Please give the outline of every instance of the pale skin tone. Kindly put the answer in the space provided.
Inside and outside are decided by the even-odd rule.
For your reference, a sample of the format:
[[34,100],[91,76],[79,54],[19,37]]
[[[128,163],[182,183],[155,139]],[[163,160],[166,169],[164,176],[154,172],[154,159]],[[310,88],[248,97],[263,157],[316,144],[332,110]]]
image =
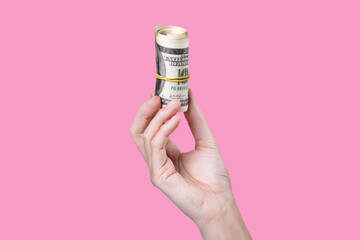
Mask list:
[[184,114],[193,135],[195,142],[195,149],[188,152],[182,152],[179,148],[170,138],[171,133],[178,127],[181,117],[177,114],[180,107],[180,100],[172,100],[165,108],[161,108],[161,99],[152,93],[151,98],[141,106],[131,127],[131,132],[133,139],[149,168],[151,181],[158,188],[183,212],[192,219],[199,229],[204,240],[236,240],[245,240],[252,239],[247,229],[235,202],[227,169],[223,161],[217,144],[200,109],[196,103],[193,92],[189,89],[189,109]]

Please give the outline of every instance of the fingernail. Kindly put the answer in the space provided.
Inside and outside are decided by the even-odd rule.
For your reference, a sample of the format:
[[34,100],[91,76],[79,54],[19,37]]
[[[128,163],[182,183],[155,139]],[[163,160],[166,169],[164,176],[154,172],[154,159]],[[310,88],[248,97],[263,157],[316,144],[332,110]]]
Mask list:
[[150,102],[151,102],[158,96],[154,96],[150,98],[149,101]]

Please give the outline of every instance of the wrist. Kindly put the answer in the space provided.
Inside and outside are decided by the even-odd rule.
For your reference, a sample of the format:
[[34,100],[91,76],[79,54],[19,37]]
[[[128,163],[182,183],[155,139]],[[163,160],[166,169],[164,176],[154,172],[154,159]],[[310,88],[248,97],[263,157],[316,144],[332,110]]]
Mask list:
[[244,222],[239,211],[235,200],[233,196],[225,198],[218,206],[212,206],[211,213],[206,220],[198,223],[197,224],[204,240],[220,240],[224,239],[229,240],[233,239],[242,240],[247,240],[251,239]]

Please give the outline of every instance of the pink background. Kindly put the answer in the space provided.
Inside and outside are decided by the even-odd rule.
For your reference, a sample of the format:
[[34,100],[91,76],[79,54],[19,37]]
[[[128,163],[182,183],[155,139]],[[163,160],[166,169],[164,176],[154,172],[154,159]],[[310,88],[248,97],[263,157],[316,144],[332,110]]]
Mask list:
[[[5,1],[0,3],[0,239],[165,239],[199,239],[200,235],[195,225],[170,202],[162,193],[151,185],[147,167],[131,140],[129,129],[138,108],[149,96],[155,85],[154,25],[162,24],[178,25],[188,29],[190,37],[190,84],[220,146],[224,160],[228,167],[238,205],[254,239],[360,239],[359,174],[360,146],[360,18],[358,1],[169,1]],[[184,117],[173,137],[185,152],[194,146]]]

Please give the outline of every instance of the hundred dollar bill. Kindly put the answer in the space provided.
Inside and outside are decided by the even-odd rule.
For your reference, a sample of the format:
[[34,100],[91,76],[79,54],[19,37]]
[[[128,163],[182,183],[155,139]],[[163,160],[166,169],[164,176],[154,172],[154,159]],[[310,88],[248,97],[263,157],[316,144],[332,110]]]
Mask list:
[[179,82],[174,81],[170,78],[183,77],[188,76],[188,59],[189,45],[188,34],[185,29],[180,27],[163,25],[163,26],[155,26],[155,37],[156,59],[157,74],[162,77],[170,79],[166,80],[160,79],[157,76],[155,94],[161,97],[162,107],[166,106],[172,99],[180,99],[181,105],[180,112],[186,112],[188,108],[188,82],[187,80]]

